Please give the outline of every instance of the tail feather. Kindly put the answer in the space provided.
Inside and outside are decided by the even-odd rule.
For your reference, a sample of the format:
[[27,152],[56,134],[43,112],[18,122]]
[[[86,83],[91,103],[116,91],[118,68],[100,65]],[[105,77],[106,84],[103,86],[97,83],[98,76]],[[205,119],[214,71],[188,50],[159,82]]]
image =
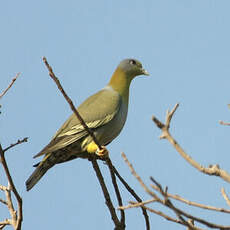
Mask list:
[[49,164],[52,162],[46,161],[41,161],[40,163],[31,175],[26,182],[26,188],[28,192],[42,177],[54,164]]

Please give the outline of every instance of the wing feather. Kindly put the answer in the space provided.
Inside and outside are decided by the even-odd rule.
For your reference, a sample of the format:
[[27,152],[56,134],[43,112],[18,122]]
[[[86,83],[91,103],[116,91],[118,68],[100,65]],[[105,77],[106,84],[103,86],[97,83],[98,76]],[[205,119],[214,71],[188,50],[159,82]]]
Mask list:
[[[115,117],[119,110],[121,105],[121,96],[115,91],[109,88],[106,88],[91,96],[78,107],[78,111],[88,126],[88,127],[92,129],[96,129],[108,123]],[[75,142],[88,135],[84,128],[80,123],[75,114],[72,114],[70,117],[62,126],[56,133],[49,144],[44,148],[36,155],[33,157],[37,157],[57,150],[65,147]]]

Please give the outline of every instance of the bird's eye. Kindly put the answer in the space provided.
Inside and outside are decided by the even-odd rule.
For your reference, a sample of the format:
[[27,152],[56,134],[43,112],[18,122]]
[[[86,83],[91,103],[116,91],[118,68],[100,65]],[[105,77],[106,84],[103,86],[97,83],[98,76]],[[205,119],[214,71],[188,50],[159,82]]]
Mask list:
[[137,64],[135,60],[130,60],[129,64],[130,63],[132,65],[136,65]]

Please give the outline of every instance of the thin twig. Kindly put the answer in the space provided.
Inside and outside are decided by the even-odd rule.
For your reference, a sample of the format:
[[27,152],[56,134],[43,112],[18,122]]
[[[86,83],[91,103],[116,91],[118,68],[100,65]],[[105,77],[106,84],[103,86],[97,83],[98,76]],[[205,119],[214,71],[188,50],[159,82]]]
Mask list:
[[11,225],[11,221],[8,219],[5,220],[1,222],[0,223],[0,228],[1,230],[8,225]]
[[21,144],[28,141],[28,137],[25,137],[25,138],[21,140],[19,138],[18,141],[16,143],[12,144],[3,150],[5,152],[17,145]]
[[194,219],[193,220],[205,225],[211,228],[224,229],[229,230],[230,228],[230,226],[226,226],[213,223],[200,218],[196,217],[185,212],[180,209],[179,209],[174,206],[172,206],[172,210],[173,210],[190,219]]
[[121,206],[117,208],[120,210],[124,210],[132,208],[142,207],[142,206],[150,203],[157,202],[157,200],[153,198],[153,199],[148,200],[140,202],[129,201],[130,204],[125,206]]
[[[115,174],[119,179],[121,182],[125,187],[130,194],[135,198],[137,202],[142,202],[142,200],[135,192],[128,184],[119,173],[115,167],[113,165],[113,170]],[[150,226],[149,217],[146,211],[147,210],[142,207],[141,207],[143,215],[145,219],[146,226],[146,230],[150,230]]]
[[[9,171],[8,166],[5,159],[5,152],[2,148],[1,143],[0,146],[0,154],[1,162],[2,164],[6,175],[9,183],[9,187],[11,191],[12,190],[16,198],[18,206],[18,215],[16,217],[16,225],[14,226],[15,230],[20,230],[23,219],[22,201],[22,199],[19,194],[15,186],[12,178]],[[9,202],[10,201],[7,201],[8,205],[10,205]],[[12,212],[12,210],[9,211]],[[12,217],[13,219],[13,216]],[[13,221],[14,223],[14,220]]]
[[[5,221],[1,222],[0,223],[0,229],[2,229],[7,225],[11,225],[13,226],[15,230],[20,230],[23,219],[22,200],[15,186],[7,165],[5,158],[5,152],[11,148],[17,145],[27,141],[27,137],[22,140],[18,140],[18,142],[14,144],[11,144],[10,146],[3,150],[1,144],[0,145],[0,162],[2,163],[6,176],[8,180],[8,187],[1,185],[0,186],[0,190],[1,190],[5,191],[6,199],[6,201],[2,199],[1,198],[0,202],[4,204],[8,207],[12,220],[6,219]],[[13,85],[17,78],[19,77],[20,73],[17,73],[15,77],[14,77],[9,85],[0,95],[0,99],[2,98]],[[16,197],[18,209],[18,213],[16,212],[14,208],[13,203],[11,196],[11,190]]]
[[0,202],[3,204],[8,205],[8,203],[4,200],[0,198]]
[[219,124],[227,126],[230,126],[230,123],[229,122],[225,122],[221,120],[220,119]]
[[7,187],[2,185],[0,185],[0,190],[4,191],[7,190]]
[[105,184],[104,179],[102,175],[98,165],[96,159],[92,159],[91,161],[95,172],[96,172],[97,177],[99,181],[105,198],[106,202],[106,204],[110,212],[111,216],[112,219],[116,227],[118,227],[120,226],[120,222],[118,218],[117,217],[114,206],[113,206],[109,193]]
[[224,198],[227,204],[230,206],[230,199],[227,195],[224,189],[225,188],[221,188],[221,191],[222,195]]
[[[145,209],[162,217],[169,221],[181,224],[181,225],[188,226],[182,222],[182,221],[169,216],[162,212],[148,207],[147,206],[143,206]],[[203,230],[203,229],[196,227],[191,228],[194,230]]]
[[168,110],[166,113],[166,119],[165,124],[164,124],[155,117],[153,115],[152,119],[156,126],[162,130],[162,134],[160,135],[160,139],[167,139],[177,151],[188,163],[201,172],[211,176],[216,176],[220,177],[224,180],[230,183],[230,174],[226,171],[220,168],[219,165],[210,165],[210,166],[206,168],[201,165],[190,157],[182,148],[177,142],[171,135],[169,131],[170,124],[172,117],[174,114],[179,105],[180,104],[176,104],[173,109],[173,110],[169,112]]
[[[204,209],[215,211],[227,213],[230,213],[230,210],[222,208],[218,208],[213,206],[206,205],[191,201],[188,200],[178,195],[175,195],[167,193],[168,197],[169,197],[176,200],[184,203],[191,206],[198,207]],[[159,187],[155,185],[151,185],[151,187],[159,192],[160,192],[160,191]]]
[[10,186],[9,184],[7,190],[5,190],[5,192],[7,203],[8,209],[10,213],[12,220],[12,224],[15,229],[15,226],[17,226],[17,212],[15,210],[12,199],[11,195],[11,191]]
[[0,99],[3,97],[12,86],[18,77],[19,77],[20,73],[17,73],[15,77],[13,78],[11,82],[8,86],[0,95]]
[[130,170],[133,175],[138,181],[140,184],[148,194],[154,198],[154,199],[159,200],[159,197],[146,186],[139,175],[137,174],[132,165],[128,160],[125,154],[123,153],[122,152],[122,156],[124,160],[130,169]]
[[[192,225],[187,221],[184,218],[180,212],[175,208],[173,207],[175,207],[170,200],[168,196],[168,187],[165,188],[165,191],[162,187],[161,184],[156,181],[153,177],[150,177],[151,181],[158,187],[161,194],[164,197],[163,204],[159,198],[159,202],[173,210],[174,212],[177,216],[179,220],[183,223],[184,223],[184,225],[192,229],[194,229]],[[168,114],[170,113],[168,112],[167,112]],[[174,109],[174,111],[173,114],[175,111]],[[169,122],[168,125],[169,127]]]
[[180,220],[182,220],[189,228],[194,229],[194,226],[189,223],[189,222],[184,220],[182,216],[184,216],[188,218],[198,222],[207,226],[211,228],[226,229],[230,229],[230,226],[225,226],[216,224],[205,220],[187,213],[180,209],[174,206],[174,205],[170,200],[168,197],[167,187],[165,191],[163,190],[161,185],[158,183],[152,178],[151,178],[155,185],[159,187],[159,190],[161,194],[165,199],[164,201],[164,205],[168,207],[172,210],[173,210]]
[[[177,216],[179,220],[179,222],[186,226],[190,229],[197,229],[191,222],[186,220],[184,217],[191,219],[207,226],[211,228],[226,229],[230,229],[230,226],[225,226],[216,224],[197,217],[193,216],[174,206],[174,205],[170,200],[168,196],[167,187],[166,187],[165,191],[162,187],[155,179],[151,178],[151,179],[155,184],[158,188],[158,190],[164,198],[164,200],[161,199],[153,192],[146,186],[140,177],[136,172],[124,153],[123,152],[122,156],[129,167],[131,172],[136,178],[140,184],[149,195],[152,196],[155,202],[158,202],[172,210]],[[146,205],[145,208],[147,209]],[[156,213],[157,212],[153,211],[154,212]],[[142,207],[144,206],[143,204]]]
[[[106,160],[106,162],[109,168],[112,180],[112,184],[113,184],[116,195],[118,201],[118,205],[121,206],[123,205],[121,196],[116,180],[115,174],[113,169],[114,167],[109,157],[107,157]],[[125,214],[124,210],[120,210],[121,214],[121,217],[120,222],[121,226],[123,226],[125,230]]]

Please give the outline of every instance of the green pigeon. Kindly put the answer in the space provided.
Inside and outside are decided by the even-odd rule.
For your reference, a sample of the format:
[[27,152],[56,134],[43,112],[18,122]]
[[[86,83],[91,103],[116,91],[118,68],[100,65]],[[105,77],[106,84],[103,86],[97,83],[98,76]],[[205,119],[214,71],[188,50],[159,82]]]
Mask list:
[[[138,75],[149,75],[147,71],[143,68],[141,63],[137,60],[133,59],[126,59],[121,61],[112,76],[108,84],[103,89],[86,99],[77,109],[87,125],[94,133],[96,138],[101,146],[105,146],[118,136],[124,125],[127,117],[129,96],[129,89],[131,81]],[[35,166],[36,168],[26,182],[26,188],[28,192],[41,178],[47,171],[56,164],[68,161],[79,157],[83,158],[90,153],[91,154],[103,155],[104,148],[101,151],[81,124],[75,114],[72,114],[66,122],[61,127],[54,136],[48,145],[43,148],[34,158],[44,155],[44,158]]]

